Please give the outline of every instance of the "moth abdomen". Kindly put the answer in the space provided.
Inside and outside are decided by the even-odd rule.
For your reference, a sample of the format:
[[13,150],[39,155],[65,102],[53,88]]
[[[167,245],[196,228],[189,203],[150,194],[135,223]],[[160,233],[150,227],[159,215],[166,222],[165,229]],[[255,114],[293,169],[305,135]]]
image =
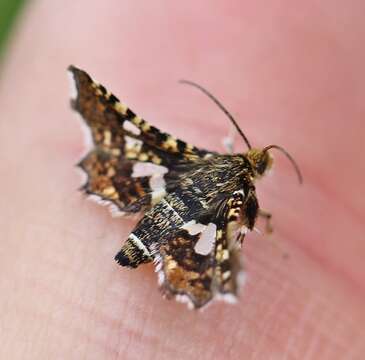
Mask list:
[[152,261],[151,253],[139,238],[132,233],[131,233],[125,243],[121,249],[115,257],[115,260],[122,266],[130,267],[134,268],[138,267],[142,263],[147,263]]

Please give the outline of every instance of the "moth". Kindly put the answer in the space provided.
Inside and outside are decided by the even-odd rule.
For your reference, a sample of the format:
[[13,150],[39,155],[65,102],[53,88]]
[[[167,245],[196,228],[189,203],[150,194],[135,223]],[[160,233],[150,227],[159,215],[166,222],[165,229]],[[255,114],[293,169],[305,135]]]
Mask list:
[[87,180],[82,187],[82,191],[103,205],[109,205],[114,216],[142,213],[141,218],[114,258],[121,266],[135,268],[142,264],[154,262],[160,287],[164,295],[188,303],[189,307],[200,308],[215,299],[221,299],[232,302],[236,299],[243,272],[240,253],[242,242],[247,232],[253,230],[258,216],[266,218],[268,227],[271,214],[260,209],[255,190],[255,181],[263,176],[271,166],[273,160],[269,150],[277,149],[283,152],[293,164],[301,182],[301,174],[292,157],[282,148],[276,145],[270,145],[262,149],[253,148],[235,120],[217,99],[200,85],[188,81],[184,81],[201,90],[223,110],[248,146],[248,152],[222,154],[196,147],[159,130],[137,115],[102,85],[96,82],[83,70],[70,65],[69,70],[77,91],[70,104],[82,117],[91,136],[92,148],[78,165],[87,175]]

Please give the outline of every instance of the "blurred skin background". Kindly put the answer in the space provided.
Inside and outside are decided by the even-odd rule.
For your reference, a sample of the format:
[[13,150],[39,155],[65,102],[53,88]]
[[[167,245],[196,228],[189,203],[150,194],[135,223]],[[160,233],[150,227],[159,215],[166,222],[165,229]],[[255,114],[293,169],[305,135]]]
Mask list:
[[[36,0],[29,2],[0,0],[0,313],[0,359],[9,359],[365,359],[365,228],[365,166],[363,146],[365,137],[365,48],[365,4],[361,1],[336,2],[330,1],[183,1],[62,1]],[[249,233],[242,250],[248,278],[239,301],[234,307],[218,302],[201,313],[189,311],[184,305],[161,299],[152,265],[131,272],[118,267],[112,259],[136,222],[129,219],[113,219],[105,209],[87,201],[76,191],[81,181],[74,167],[84,150],[81,130],[70,109],[66,69],[71,63],[83,68],[152,124],[201,147],[223,152],[222,137],[228,133],[229,122],[210,101],[196,91],[177,84],[180,77],[195,81],[209,89],[231,111],[254,146],[277,144],[286,148],[298,162],[304,175],[304,185],[300,187],[290,163],[280,153],[273,153],[275,160],[273,172],[257,184],[260,205],[273,213],[274,234],[270,236]],[[241,140],[236,136],[237,152],[246,150]]]

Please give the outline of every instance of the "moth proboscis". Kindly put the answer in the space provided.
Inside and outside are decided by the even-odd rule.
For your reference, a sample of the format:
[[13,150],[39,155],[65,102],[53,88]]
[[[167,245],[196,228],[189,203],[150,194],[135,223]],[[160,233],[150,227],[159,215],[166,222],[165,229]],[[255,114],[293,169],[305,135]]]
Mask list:
[[81,190],[100,203],[110,205],[113,215],[144,214],[115,257],[119,264],[126,267],[135,268],[144,263],[154,262],[160,286],[166,297],[186,302],[193,308],[200,308],[215,299],[235,301],[243,271],[239,250],[246,232],[253,230],[257,217],[264,216],[269,222],[271,215],[259,208],[254,183],[273,165],[269,149],[280,149],[291,160],[301,182],[302,176],[292,157],[282,148],[276,145],[271,145],[261,149],[252,148],[248,140],[231,115],[216,98],[199,85],[188,81],[182,81],[198,88],[211,98],[229,118],[247,145],[248,152],[233,154],[221,154],[196,147],[159,130],[137,115],[102,85],[96,82],[83,70],[70,65],[69,70],[76,86],[76,93],[71,106],[81,114],[89,130],[93,146],[78,165],[87,174],[87,180]]

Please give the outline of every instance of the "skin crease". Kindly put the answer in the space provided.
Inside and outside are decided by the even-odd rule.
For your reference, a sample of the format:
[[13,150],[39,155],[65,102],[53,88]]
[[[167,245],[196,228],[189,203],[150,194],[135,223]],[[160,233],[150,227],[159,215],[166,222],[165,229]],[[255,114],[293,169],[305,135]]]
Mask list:
[[[2,197],[0,204],[1,241],[0,246],[0,358],[17,359],[281,359],[362,359],[365,353],[365,285],[364,196],[365,164],[363,157],[365,95],[364,2],[354,0],[345,2],[313,1],[187,1],[176,3],[161,1],[54,1],[37,0],[25,9],[1,70],[0,87],[0,166]],[[134,110],[156,126],[199,146],[222,151],[221,139],[228,131],[228,120],[208,99],[194,89],[176,83],[182,77],[204,85],[226,105],[255,146],[282,145],[293,155],[303,171],[304,185],[300,187],[290,164],[282,154],[273,151],[275,159],[273,173],[257,183],[260,205],[273,213],[274,234],[266,237],[250,232],[245,241],[243,251],[248,277],[238,305],[215,303],[201,313],[189,311],[185,305],[161,299],[152,265],[130,271],[118,267],[113,258],[135,223],[133,219],[113,219],[105,209],[85,200],[76,190],[81,181],[73,166],[84,152],[80,128],[68,105],[69,92],[65,70],[70,63],[82,67],[111,90]],[[237,135],[237,152],[246,148]]]

